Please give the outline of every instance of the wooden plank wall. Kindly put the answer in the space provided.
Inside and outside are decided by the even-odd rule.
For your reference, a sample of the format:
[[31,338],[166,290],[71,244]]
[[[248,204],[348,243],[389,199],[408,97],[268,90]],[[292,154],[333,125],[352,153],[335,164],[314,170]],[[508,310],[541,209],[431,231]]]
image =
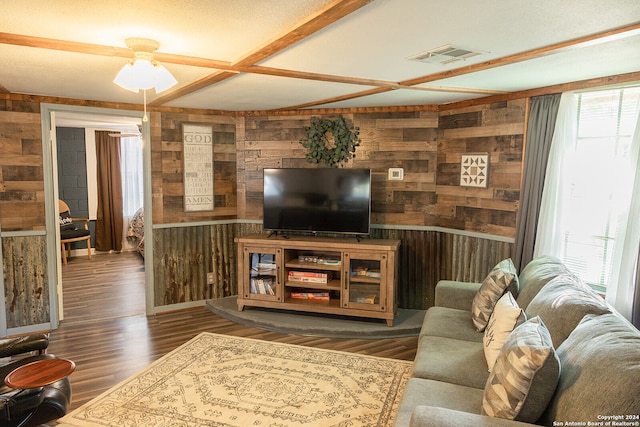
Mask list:
[[[226,116],[166,113],[153,113],[151,117],[152,128],[151,132],[153,204],[153,219],[155,224],[161,224],[228,219],[235,219],[237,212],[236,179],[236,153],[235,118]],[[210,125],[213,129],[214,159],[214,210],[210,212],[184,212],[184,182],[182,128],[183,123]]]
[[[438,112],[435,108],[421,111],[358,113],[344,115],[360,128],[361,145],[347,167],[371,168],[373,172],[373,224],[399,225],[408,230],[385,230],[380,237],[398,234],[403,241],[399,299],[401,306],[424,308],[432,303],[436,280],[456,278],[479,280],[500,258],[509,255],[509,244],[486,239],[436,231],[421,231],[421,227],[434,226],[513,237],[519,192],[526,99],[499,103]],[[312,114],[288,115],[239,116],[154,112],[151,116],[152,185],[154,224],[164,224],[262,218],[262,168],[267,167],[311,167],[304,159],[304,151],[299,143]],[[217,225],[154,229],[156,306],[230,295],[235,292],[235,247],[232,239],[239,233],[260,231],[262,227],[249,224]],[[0,101],[0,173],[0,212],[3,230],[32,230],[45,228],[39,103],[4,99]],[[211,213],[187,213],[183,211],[182,123],[212,124],[215,136],[214,154],[216,209]],[[470,152],[487,152],[491,154],[490,189],[459,188],[460,156]],[[46,259],[31,258],[34,252],[22,247],[12,246],[15,258],[34,264],[45,265]],[[392,167],[404,168],[404,181],[387,181],[387,170]],[[207,271],[217,271],[215,287],[205,285]],[[16,285],[7,278],[5,291]]]
[[4,273],[5,287],[5,298],[7,321],[7,328],[14,328],[50,322],[49,284],[48,279],[46,245],[46,236],[8,237],[2,237],[2,265]]
[[0,221],[3,231],[45,230],[45,216],[43,162],[41,127],[39,104],[34,102],[6,100],[0,99]]
[[[441,231],[423,231],[421,227],[435,226],[468,232],[488,233],[508,238],[515,237],[515,222],[519,197],[526,99],[441,111],[430,111],[345,114],[360,130],[361,144],[356,151],[356,157],[345,166],[371,168],[373,173],[372,210],[372,223],[387,226],[401,226],[407,230],[372,229],[372,237],[399,238],[403,242],[400,258],[399,291],[398,300],[401,308],[426,308],[433,304],[435,284],[441,279],[475,281],[481,281],[497,262],[511,255],[512,244],[504,241]],[[239,212],[239,218],[262,219],[262,169],[266,167],[315,167],[304,160],[305,151],[298,141],[304,137],[304,127],[309,125],[311,115],[287,116],[246,116],[236,144],[239,152],[238,175]],[[489,188],[481,189],[459,187],[461,154],[489,152],[491,161]],[[392,167],[404,168],[404,181],[387,181],[387,170]]]
[[[372,223],[383,224],[396,224],[427,225],[436,200],[436,176],[438,112],[433,111],[356,114],[345,114],[360,130],[361,145],[356,149],[356,157],[344,166],[351,168],[371,168],[373,193],[372,204]],[[246,199],[238,204],[245,207],[239,211],[239,218],[262,219],[262,194],[263,188],[262,169],[269,167],[317,167],[306,162],[304,149],[299,142],[305,135],[305,127],[310,125],[311,115],[289,116],[250,116],[245,118],[244,140],[236,144],[244,149],[243,160],[238,162],[239,191]],[[387,181],[387,170],[393,167],[403,167],[405,179],[401,181]]]
[[[35,102],[0,99],[0,226],[2,231],[25,231],[42,230],[46,228],[43,161],[40,112],[39,103]],[[25,237],[5,237],[1,238],[2,250],[2,265],[4,276],[5,308],[8,328],[13,328],[49,322],[50,316],[46,247],[46,236],[27,236]]]
[[[494,103],[460,109],[440,112],[438,137],[437,206],[438,211],[435,225],[456,229],[485,233],[509,237],[515,237],[516,216],[520,194],[526,99]],[[460,187],[460,163],[462,154],[469,153],[490,153],[489,187],[485,189]]]
[[[440,112],[431,111],[358,114],[344,115],[360,128],[361,145],[357,148],[355,157],[344,167],[372,169],[372,224],[413,226],[435,226],[511,237],[515,237],[515,223],[519,197],[524,133],[525,99]],[[305,136],[304,127],[309,125],[311,116],[246,116],[243,129],[244,139],[236,144],[243,151],[242,160],[238,160],[239,194],[244,200],[239,201],[239,218],[262,219],[262,169],[266,167],[315,167],[304,160],[305,151],[298,142]],[[462,153],[489,153],[491,163],[488,189],[460,187],[460,164]],[[388,168],[404,168],[404,181],[388,181]]]

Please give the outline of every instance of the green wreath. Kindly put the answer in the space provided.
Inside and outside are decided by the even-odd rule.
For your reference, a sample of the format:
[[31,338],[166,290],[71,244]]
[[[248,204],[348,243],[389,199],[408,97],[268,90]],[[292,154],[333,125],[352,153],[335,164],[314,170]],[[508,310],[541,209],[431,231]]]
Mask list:
[[305,156],[306,160],[311,163],[322,163],[330,167],[334,167],[343,162],[355,157],[355,153],[356,147],[360,145],[359,133],[359,129],[340,115],[332,119],[312,117],[310,126],[305,128],[306,132],[306,137],[299,141],[301,145],[308,150]]

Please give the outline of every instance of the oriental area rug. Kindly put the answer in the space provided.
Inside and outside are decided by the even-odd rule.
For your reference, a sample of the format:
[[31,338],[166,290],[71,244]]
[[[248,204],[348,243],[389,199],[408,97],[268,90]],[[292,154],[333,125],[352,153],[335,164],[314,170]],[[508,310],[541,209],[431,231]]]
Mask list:
[[392,426],[402,392],[412,371],[412,362],[215,334],[203,332],[141,371],[61,419],[59,425],[85,427],[130,426],[141,427],[164,426],[178,427],[221,426],[261,426],[266,427],[303,426]]

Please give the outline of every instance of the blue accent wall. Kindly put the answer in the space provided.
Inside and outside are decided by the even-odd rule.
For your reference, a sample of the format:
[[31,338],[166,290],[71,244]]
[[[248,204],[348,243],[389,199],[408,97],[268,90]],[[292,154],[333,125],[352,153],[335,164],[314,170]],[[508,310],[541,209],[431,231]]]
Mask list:
[[[83,217],[88,218],[88,195],[85,140],[85,128],[70,128],[56,127],[57,149],[58,173],[58,184],[59,198],[68,204],[73,217]],[[93,220],[89,225],[92,237],[92,247],[95,247],[95,224]],[[72,244],[72,249],[86,249],[86,242],[76,242]]]

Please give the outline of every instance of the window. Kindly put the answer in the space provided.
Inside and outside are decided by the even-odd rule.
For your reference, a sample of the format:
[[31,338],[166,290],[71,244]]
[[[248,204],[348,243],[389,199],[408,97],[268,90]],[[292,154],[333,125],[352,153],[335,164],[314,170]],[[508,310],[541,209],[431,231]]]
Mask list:
[[640,87],[577,94],[577,127],[573,147],[566,151],[563,161],[563,176],[568,181],[558,184],[564,186],[561,234],[562,243],[559,256],[570,269],[595,289],[604,293],[609,280],[620,217],[628,215],[628,208],[635,171],[630,165],[631,145],[638,115],[638,108],[640,101]]
[[121,146],[121,163],[123,206],[123,234],[122,247],[126,250],[135,249],[138,243],[135,243],[127,238],[131,221],[138,209],[142,208],[143,204],[144,185],[143,184],[143,158],[142,139],[137,137],[122,137],[120,142]]
[[144,190],[143,179],[143,160],[142,139],[138,137],[123,137],[121,140],[121,167],[123,191],[123,213],[125,218],[130,218],[134,216],[138,209],[142,207]]

